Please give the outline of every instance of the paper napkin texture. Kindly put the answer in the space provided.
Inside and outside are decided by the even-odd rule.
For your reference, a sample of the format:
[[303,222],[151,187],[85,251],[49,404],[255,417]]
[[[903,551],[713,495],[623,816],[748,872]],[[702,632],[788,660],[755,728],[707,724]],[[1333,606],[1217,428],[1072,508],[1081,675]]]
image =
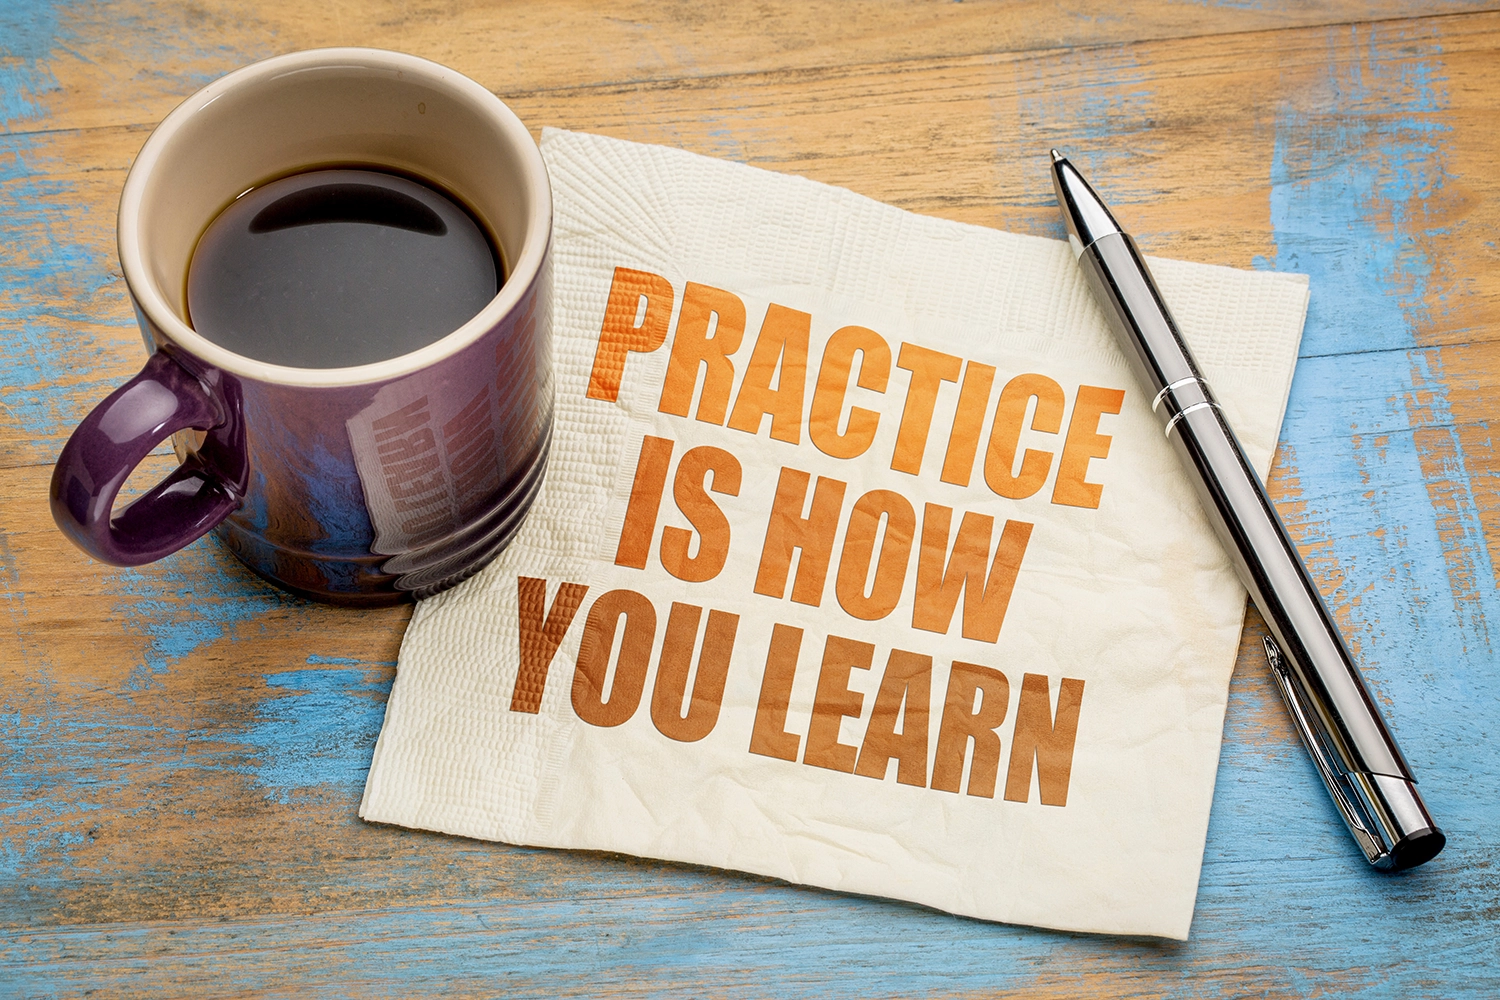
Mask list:
[[[475,579],[419,605],[408,630],[360,812],[365,819],[519,844],[614,851],[751,872],[833,889],[898,898],[973,917],[1066,929],[1186,938],[1191,918],[1245,597],[1155,419],[1104,325],[1067,244],[917,216],[833,187],[669,149],[549,129],[541,145],[555,188],[556,432],[544,489],[516,541]],[[1287,397],[1307,300],[1306,278],[1153,259],[1153,272],[1257,470],[1267,472]]]

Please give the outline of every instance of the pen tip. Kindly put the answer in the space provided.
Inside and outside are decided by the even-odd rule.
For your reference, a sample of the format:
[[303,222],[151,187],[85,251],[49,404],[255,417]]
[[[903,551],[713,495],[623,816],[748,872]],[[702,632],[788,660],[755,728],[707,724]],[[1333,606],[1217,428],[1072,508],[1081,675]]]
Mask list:
[[1058,149],[1054,148],[1050,150],[1051,154],[1052,160],[1055,163],[1063,161],[1065,157]]

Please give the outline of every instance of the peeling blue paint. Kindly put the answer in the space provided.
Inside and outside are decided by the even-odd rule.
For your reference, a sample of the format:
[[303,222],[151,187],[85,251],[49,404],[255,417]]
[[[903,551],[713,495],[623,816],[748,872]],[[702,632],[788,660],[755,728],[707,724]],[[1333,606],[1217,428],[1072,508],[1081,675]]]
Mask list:
[[266,684],[280,695],[266,699],[259,708],[257,723],[244,735],[244,743],[258,751],[253,776],[269,797],[285,803],[300,791],[333,785],[355,790],[363,787],[394,673],[385,665],[363,665],[349,658],[308,656],[307,661],[318,666],[266,675]]
[[[360,665],[365,661],[350,657],[326,656],[313,654],[307,656],[305,662],[311,665],[342,665],[349,666]],[[382,665],[394,666],[396,661],[380,661]]]
[[1313,92],[1300,94],[1280,110],[1271,167],[1271,219],[1276,241],[1275,261],[1257,260],[1259,266],[1310,274],[1312,290],[1302,356],[1414,347],[1413,329],[1426,317],[1433,265],[1415,236],[1425,234],[1424,216],[1432,199],[1441,196],[1448,179],[1444,143],[1450,127],[1441,116],[1444,97],[1439,48],[1433,37],[1411,39],[1426,49],[1426,59],[1394,58],[1383,50],[1384,39],[1379,31],[1342,26],[1329,31],[1327,72]]
[[[104,810],[104,804],[142,780],[144,773],[161,765],[123,770],[121,749],[143,739],[147,757],[163,749],[156,745],[157,726],[137,715],[114,714],[79,717],[52,711],[57,687],[47,667],[29,663],[30,672],[18,690],[6,690],[0,697],[0,892],[41,890],[66,884],[68,868],[57,864],[57,854],[76,844],[90,814]],[[77,793],[86,784],[87,794]]]
[[45,0],[0,0],[0,130],[8,129],[19,123],[38,117],[44,113],[40,100],[41,95],[60,90],[58,82],[44,61],[59,42],[59,4]]
[[33,64],[46,58],[54,48],[59,36],[57,3],[46,0],[0,0],[0,60],[14,60]]
[[108,389],[102,381],[83,377],[73,393],[59,393],[54,386],[60,374],[97,371],[106,358],[105,348],[77,327],[100,322],[99,317],[67,313],[65,304],[90,301],[95,293],[116,280],[106,259],[58,224],[57,205],[75,202],[73,184],[52,178],[40,164],[45,155],[35,136],[15,133],[16,128],[41,121],[46,115],[45,98],[60,89],[46,58],[71,40],[64,28],[66,5],[45,0],[0,0],[0,239],[0,361],[5,371],[0,383],[0,420],[15,421],[30,439],[54,438],[81,415],[76,400],[100,398]]
[[[1099,183],[1112,206],[1150,201],[1157,191],[1132,185],[1133,179],[1147,175],[1136,164],[1157,154],[1163,143],[1155,128],[1156,100],[1148,69],[1140,64],[1132,46],[1116,45],[1069,50],[1022,66],[1032,74],[1023,84],[1016,107],[1021,120],[1019,128],[1007,120],[998,131],[1012,143],[1015,135],[1047,134],[1057,122],[1066,123],[1061,129],[1071,138],[1063,151],[1085,175]],[[1037,185],[1035,202],[1017,202],[1054,209],[1051,185]],[[1060,219],[1050,212],[1042,235],[1062,239],[1067,237]],[[1047,166],[1045,140],[1038,138],[1035,153],[1038,176],[1046,176]],[[1008,148],[1001,155],[1013,155]]]
[[305,606],[308,602],[261,583],[212,537],[206,537],[149,567],[112,570],[111,592],[118,594],[117,613],[126,626],[151,640],[129,686],[133,689],[148,688],[155,682],[154,678],[200,647],[221,639],[240,623],[286,605]]
[[[28,135],[0,134],[0,359],[5,371],[0,383],[0,420],[15,423],[30,440],[59,439],[85,410],[114,387],[94,374],[109,363],[111,349],[81,327],[110,324],[107,317],[74,314],[66,309],[67,304],[92,301],[97,292],[117,281],[109,256],[79,241],[75,228],[64,224],[55,207],[75,201],[73,183],[55,179],[36,162],[42,157],[36,138]],[[76,379],[66,392],[57,388],[58,379],[72,374]]]
[[0,589],[8,599],[13,596],[20,596],[15,589],[19,586],[19,573],[14,554],[11,548],[8,533],[0,527]]
[[[121,596],[114,620],[148,639],[144,653],[121,687],[99,692],[60,687],[42,648],[22,647],[28,658],[18,687],[0,691],[0,895],[56,891],[80,875],[67,858],[98,811],[110,815],[129,814],[158,808],[152,797],[188,770],[217,769],[253,774],[264,743],[235,744],[213,720],[195,721],[188,706],[181,717],[162,716],[160,703],[148,710],[138,703],[144,691],[162,688],[165,674],[191,653],[230,634],[249,619],[287,604],[306,604],[257,581],[212,539],[204,539],[150,568],[113,570],[108,586]],[[364,740],[365,767],[374,733]]]

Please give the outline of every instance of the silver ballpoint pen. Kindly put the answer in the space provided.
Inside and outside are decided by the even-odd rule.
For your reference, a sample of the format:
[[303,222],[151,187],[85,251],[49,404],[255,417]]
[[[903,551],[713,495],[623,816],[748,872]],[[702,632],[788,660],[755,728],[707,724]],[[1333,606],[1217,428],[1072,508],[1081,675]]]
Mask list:
[[1367,859],[1376,869],[1394,871],[1422,864],[1441,852],[1446,838],[1427,811],[1409,767],[1370,696],[1318,592],[1172,318],[1137,247],[1073,165],[1054,149],[1052,171],[1058,201],[1078,262],[1140,384],[1147,394],[1229,557],[1270,630],[1264,644],[1272,674],[1297,729],[1339,811]]

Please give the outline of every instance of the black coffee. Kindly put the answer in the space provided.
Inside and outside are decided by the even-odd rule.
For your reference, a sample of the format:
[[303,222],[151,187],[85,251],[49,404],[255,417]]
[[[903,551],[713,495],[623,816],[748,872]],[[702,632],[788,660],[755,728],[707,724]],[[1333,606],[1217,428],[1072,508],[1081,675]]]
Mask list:
[[221,213],[202,235],[189,266],[187,290],[189,322],[200,335],[238,354],[269,363],[306,368],[333,368],[365,364],[401,356],[451,333],[474,316],[495,296],[504,277],[498,255],[477,221],[448,195],[408,178],[370,169],[325,169],[289,176],[249,190]]

